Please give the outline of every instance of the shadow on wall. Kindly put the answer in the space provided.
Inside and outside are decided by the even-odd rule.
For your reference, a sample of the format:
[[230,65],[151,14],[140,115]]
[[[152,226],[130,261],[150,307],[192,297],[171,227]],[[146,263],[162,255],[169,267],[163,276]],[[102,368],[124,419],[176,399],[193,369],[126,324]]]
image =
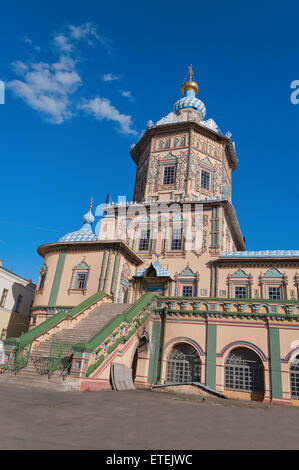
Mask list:
[[[13,307],[7,327],[6,337],[19,337],[24,331],[24,333],[28,331],[30,320],[29,314],[31,306],[31,302],[33,299],[27,291],[26,293],[26,287],[31,285],[30,281],[26,286],[22,284],[15,282],[12,286],[13,303]],[[19,296],[23,296],[20,303]]]

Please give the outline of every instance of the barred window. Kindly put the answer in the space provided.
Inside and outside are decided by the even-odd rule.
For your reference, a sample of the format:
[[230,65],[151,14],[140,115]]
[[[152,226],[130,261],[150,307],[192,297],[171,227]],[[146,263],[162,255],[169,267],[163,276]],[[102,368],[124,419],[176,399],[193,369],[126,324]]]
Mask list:
[[299,398],[299,356],[298,354],[292,362],[290,368],[290,382],[291,396],[295,398]]
[[239,299],[243,299],[247,298],[247,290],[246,286],[235,286],[234,291],[235,291],[235,295],[234,297]]
[[87,277],[87,273],[77,273],[76,277],[75,288],[76,289],[85,289],[86,287]]
[[172,236],[171,250],[181,250],[182,248],[182,229],[173,229]]
[[225,362],[225,389],[238,390],[249,392],[264,392],[264,382],[263,365],[257,354],[248,348],[235,348],[229,355]]
[[184,286],[183,287],[183,291],[182,293],[183,297],[192,297],[193,293],[193,286],[191,285],[186,285]]
[[203,170],[201,170],[201,187],[208,190],[210,189],[210,172]]
[[141,233],[139,245],[139,250],[142,251],[148,251],[149,249],[150,231],[149,229],[144,229],[146,230],[142,230]]
[[175,383],[196,382],[200,382],[201,378],[201,361],[199,356],[196,350],[191,346],[187,344],[179,344],[173,348],[168,356],[167,361],[166,379],[166,383]]
[[268,287],[268,293],[269,299],[275,300],[277,299],[281,299],[281,287]]
[[164,169],[163,184],[174,184],[175,182],[175,173],[176,167],[174,166],[166,166]]

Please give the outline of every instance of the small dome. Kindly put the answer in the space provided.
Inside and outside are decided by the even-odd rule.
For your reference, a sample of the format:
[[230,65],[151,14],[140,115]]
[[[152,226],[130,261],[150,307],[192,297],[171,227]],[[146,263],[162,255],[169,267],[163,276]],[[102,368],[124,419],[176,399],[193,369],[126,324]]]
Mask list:
[[88,213],[86,213],[83,217],[83,221],[84,223],[82,227],[78,230],[67,234],[62,237],[57,241],[61,242],[85,241],[93,241],[97,240],[97,236],[93,233],[91,225],[94,221],[95,219],[91,211],[92,207],[92,205],[90,205],[90,209]]
[[194,96],[185,96],[179,100],[175,103],[173,108],[173,112],[177,114],[181,109],[190,108],[196,109],[201,115],[201,116],[203,120],[206,114],[206,109],[204,103],[200,100]]
[[206,109],[204,103],[196,97],[197,92],[198,94],[199,88],[197,82],[193,78],[194,76],[192,68],[192,65],[189,65],[189,71],[190,75],[189,80],[184,82],[181,88],[182,94],[185,96],[179,100],[174,104],[173,111],[176,115],[181,109],[191,108],[197,110],[200,114],[203,120],[206,114]]

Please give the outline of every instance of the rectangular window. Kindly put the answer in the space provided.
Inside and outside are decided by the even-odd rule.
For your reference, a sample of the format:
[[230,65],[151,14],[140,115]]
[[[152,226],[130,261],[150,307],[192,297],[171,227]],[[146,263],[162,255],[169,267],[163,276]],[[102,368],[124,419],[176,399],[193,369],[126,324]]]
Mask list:
[[210,189],[210,172],[203,170],[201,170],[201,187],[208,190]]
[[174,166],[167,166],[164,168],[163,183],[164,184],[174,184],[175,182],[175,173],[176,167]]
[[243,299],[247,298],[246,286],[236,286],[234,290],[235,290],[235,295],[234,297],[239,299]]
[[39,287],[38,289],[43,289],[44,287],[45,280],[46,276],[45,272],[44,274],[41,275]]
[[171,250],[181,250],[182,248],[182,229],[173,229],[172,236]]
[[220,290],[220,295],[222,296],[226,296],[226,290]]
[[150,234],[150,230],[148,229],[144,230],[142,230],[141,233],[139,245],[139,251],[148,251],[149,249]]
[[268,289],[269,299],[275,300],[277,299],[281,299],[281,287],[269,287]]
[[22,295],[19,295],[17,301],[15,309],[15,310],[18,314],[20,311],[20,309],[22,301]]
[[9,290],[4,288],[2,294],[0,303],[0,307],[4,307],[5,305],[6,300],[8,292],[8,291]]
[[75,287],[75,289],[85,289],[86,287],[87,277],[87,273],[77,273]]
[[182,292],[183,297],[192,297],[193,295],[193,286],[191,285],[186,285],[184,286],[183,287],[183,294]]

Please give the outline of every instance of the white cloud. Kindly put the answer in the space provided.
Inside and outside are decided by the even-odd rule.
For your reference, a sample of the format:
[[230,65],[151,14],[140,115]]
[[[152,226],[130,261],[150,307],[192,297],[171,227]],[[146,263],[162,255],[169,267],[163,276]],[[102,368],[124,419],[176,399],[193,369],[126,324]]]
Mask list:
[[54,38],[55,45],[64,53],[71,53],[73,49],[73,45],[70,43],[68,38],[63,34],[56,34]]
[[87,37],[93,37],[98,40],[100,40],[100,37],[97,31],[97,29],[96,25],[90,22],[88,22],[77,26],[69,25],[70,32],[70,36],[78,40],[79,39],[83,39]]
[[12,67],[14,71],[17,75],[22,75],[28,70],[28,66],[22,61],[18,60],[12,63]]
[[108,82],[118,80],[122,79],[121,78],[121,76],[116,74],[110,73],[106,74],[104,74],[103,77],[103,81]]
[[8,83],[8,87],[13,91],[15,95],[21,98],[30,106],[35,110],[44,113],[49,121],[53,123],[59,124],[72,117],[70,95],[77,90],[81,83],[81,78],[75,69],[75,63],[71,58],[62,56],[58,62],[52,64],[43,62],[37,63],[31,63],[27,65],[18,60],[14,68],[17,75],[22,75],[22,79],[13,80]]
[[120,92],[122,96],[127,98],[132,99],[132,95],[131,91],[123,91],[125,90],[121,91]]
[[97,97],[79,106],[79,108],[84,110],[88,113],[94,116],[96,119],[101,120],[105,119],[110,120],[116,122],[120,125],[120,132],[126,134],[131,134],[135,135],[136,131],[132,127],[132,117],[129,115],[122,114],[111,104],[110,99]]
[[32,40],[27,36],[26,35],[23,39],[24,42],[32,46],[35,50],[39,52],[40,51],[40,47],[35,45],[34,44]]

